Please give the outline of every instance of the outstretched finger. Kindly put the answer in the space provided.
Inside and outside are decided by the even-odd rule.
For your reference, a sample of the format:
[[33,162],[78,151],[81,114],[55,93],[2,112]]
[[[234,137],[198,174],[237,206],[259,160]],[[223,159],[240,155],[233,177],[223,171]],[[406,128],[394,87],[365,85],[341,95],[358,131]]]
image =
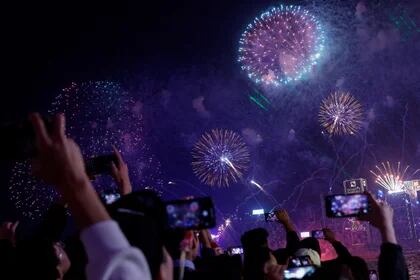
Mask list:
[[115,145],[111,146],[113,147],[113,149],[115,156],[116,156],[118,161],[118,165],[121,166],[123,163],[124,165],[124,161],[121,154],[118,149],[117,149]]
[[284,271],[286,268],[286,266],[282,265],[277,265],[275,271],[276,274],[280,276],[282,276],[284,272]]
[[194,242],[197,246],[199,243],[199,238],[195,233],[194,235]]
[[15,232],[19,224],[19,221],[17,221],[14,223],[13,224],[11,228],[13,232]]
[[112,174],[114,178],[118,178],[119,174],[119,171],[115,163],[113,162],[111,162],[111,174]]
[[48,133],[44,122],[41,117],[39,113],[34,113],[29,115],[29,117],[34,129],[36,141],[38,147],[42,147],[51,144],[51,139]]
[[364,191],[364,194],[367,195],[368,199],[371,201],[376,201],[372,194],[368,191]]
[[55,114],[53,121],[53,128],[52,137],[57,140],[61,140],[65,139],[65,118],[64,114],[60,113],[56,115]]

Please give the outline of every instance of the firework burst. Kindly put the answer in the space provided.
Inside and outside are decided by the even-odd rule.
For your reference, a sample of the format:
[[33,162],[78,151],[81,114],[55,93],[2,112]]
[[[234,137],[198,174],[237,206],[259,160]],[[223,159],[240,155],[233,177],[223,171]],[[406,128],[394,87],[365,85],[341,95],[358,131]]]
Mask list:
[[220,129],[215,129],[210,132],[203,134],[192,150],[192,165],[194,174],[204,183],[211,186],[228,186],[232,182],[238,182],[248,168],[250,160],[250,156],[248,148],[239,135],[233,131]]
[[361,127],[363,118],[363,112],[362,105],[350,94],[346,92],[335,92],[321,102],[319,116],[319,120],[323,128],[331,135],[343,135],[348,134],[352,135],[357,133]]
[[383,187],[390,192],[400,192],[404,191],[404,182],[406,174],[410,166],[402,167],[399,161],[397,164],[397,167],[395,168],[388,162],[382,162],[380,166],[376,165],[375,167],[375,171],[371,170],[370,171],[376,178],[376,183]]
[[324,45],[324,32],[320,24],[316,18],[303,9],[298,6],[287,6],[281,5],[278,7],[274,7],[268,11],[263,13],[247,26],[240,39],[239,44],[239,54],[238,61],[241,65],[241,67],[254,82],[277,86],[302,79],[318,62],[323,53]]
[[[160,166],[160,162],[154,157],[144,139],[144,123],[141,110],[142,104],[135,99],[117,83],[110,81],[91,81],[80,83],[72,83],[69,87],[65,88],[57,95],[52,104],[49,114],[55,114],[59,112],[66,113],[66,133],[79,144],[85,158],[112,153],[112,144],[120,149],[130,169],[130,178],[135,189],[141,186],[151,186],[158,187],[162,185]],[[48,208],[52,201],[56,200],[58,196],[54,189],[34,179],[31,175],[30,162],[17,162],[12,169],[9,191],[11,199],[21,214],[32,219],[38,219]],[[94,181],[95,187],[98,191],[109,191],[114,187],[112,179],[107,176],[103,176]]]

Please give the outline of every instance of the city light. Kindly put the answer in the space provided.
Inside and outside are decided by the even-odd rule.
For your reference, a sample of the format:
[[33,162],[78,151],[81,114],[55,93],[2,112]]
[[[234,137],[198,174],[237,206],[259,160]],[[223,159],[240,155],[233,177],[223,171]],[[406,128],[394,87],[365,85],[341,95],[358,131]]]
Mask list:
[[311,233],[309,232],[300,232],[300,237],[303,238],[307,238],[311,236]]
[[252,215],[263,215],[265,213],[264,209],[255,209],[252,211]]

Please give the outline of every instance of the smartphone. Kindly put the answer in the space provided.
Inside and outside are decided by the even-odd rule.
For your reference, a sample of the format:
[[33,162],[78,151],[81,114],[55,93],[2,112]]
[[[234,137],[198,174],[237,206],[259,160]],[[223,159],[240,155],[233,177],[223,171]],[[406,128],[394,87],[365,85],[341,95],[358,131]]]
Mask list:
[[369,213],[370,207],[368,196],[364,194],[352,194],[346,195],[332,195],[326,196],[325,201],[326,213],[327,217],[333,218],[352,217],[365,215]]
[[289,265],[289,267],[287,268],[292,268],[306,266],[311,266],[312,264],[311,260],[309,256],[301,256],[297,257],[294,257],[290,258]]
[[166,210],[168,223],[168,227],[174,229],[205,229],[214,227],[216,223],[215,218],[215,212],[214,208],[213,203],[210,197],[201,198],[182,200],[170,201],[165,203]]
[[102,194],[101,196],[106,205],[111,204],[120,198],[122,196],[118,193],[111,193],[107,194]]
[[315,266],[300,266],[302,267],[288,268],[288,269],[284,271],[284,279],[302,279],[309,276],[313,275],[316,271],[316,270]]
[[[20,121],[5,123],[0,124],[0,144],[3,148],[0,152],[0,159],[7,160],[24,160],[32,158],[36,156],[36,147],[35,132],[33,126],[29,120]],[[53,127],[52,120],[50,117],[43,116],[42,118],[44,121],[47,132],[51,132]]]
[[379,278],[379,277],[376,270],[369,270],[369,280],[378,280]]
[[311,232],[311,236],[317,239],[323,239],[325,238],[323,230],[314,230],[312,231]]
[[86,171],[89,176],[101,175],[102,174],[110,175],[112,172],[112,163],[116,164],[117,165],[118,164],[118,160],[115,154],[106,154],[108,155],[103,155],[91,158],[87,160],[86,160],[85,164],[86,168]]
[[243,248],[239,246],[237,247],[230,247],[228,250],[228,255],[232,256],[235,255],[242,255],[243,253]]
[[277,220],[277,219],[274,212],[269,212],[271,213],[264,213],[264,217],[266,222],[276,222]]

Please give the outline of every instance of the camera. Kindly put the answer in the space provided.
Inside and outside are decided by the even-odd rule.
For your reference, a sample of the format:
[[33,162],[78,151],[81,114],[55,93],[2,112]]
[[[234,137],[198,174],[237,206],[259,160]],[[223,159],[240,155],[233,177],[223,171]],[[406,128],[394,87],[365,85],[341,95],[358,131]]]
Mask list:
[[314,238],[319,239],[323,239],[325,238],[323,230],[315,230],[311,231],[311,236]]
[[104,203],[108,205],[109,204],[111,204],[117,200],[121,197],[121,195],[117,193],[105,193],[101,195],[101,197]]
[[205,229],[214,227],[216,223],[215,218],[215,212],[214,208],[213,203],[210,197],[205,197],[203,198],[199,198],[183,200],[170,201],[165,203],[165,205],[168,223],[168,227],[174,229]]
[[85,161],[86,171],[89,176],[94,176],[103,174],[108,175],[112,174],[112,163],[113,163],[118,166],[118,160],[115,154],[109,154],[105,155],[102,155],[95,157],[89,159]]
[[308,266],[312,265],[311,260],[309,256],[301,256],[297,257],[292,257],[289,262],[289,268],[293,268],[297,267]]
[[325,201],[326,215],[331,218],[354,217],[365,215],[369,213],[370,208],[370,204],[368,196],[364,194],[350,194],[348,195],[342,194],[338,195],[332,195],[326,196]]
[[376,270],[369,270],[369,280],[378,280],[379,278]]
[[277,216],[276,218],[275,212],[270,212],[268,213],[264,213],[264,216],[265,222],[276,222],[277,220]]
[[235,255],[242,255],[244,252],[242,247],[238,246],[236,247],[232,247],[228,248],[228,255],[232,256]]
[[303,279],[306,277],[313,275],[316,271],[316,270],[315,266],[302,266],[300,267],[288,268],[288,269],[284,271],[284,279]]

